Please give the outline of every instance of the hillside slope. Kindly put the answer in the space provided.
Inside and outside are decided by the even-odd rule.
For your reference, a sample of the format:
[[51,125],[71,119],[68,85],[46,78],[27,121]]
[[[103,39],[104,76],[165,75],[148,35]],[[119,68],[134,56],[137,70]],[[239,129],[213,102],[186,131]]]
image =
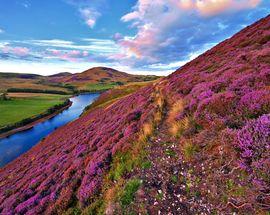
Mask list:
[[80,73],[73,74],[61,76],[54,76],[49,77],[49,81],[55,83],[60,83],[75,86],[79,90],[90,90],[94,91],[95,89],[98,91],[104,89],[104,90],[112,88],[113,86],[122,85],[131,82],[141,82],[154,80],[158,78],[157,76],[134,75],[119,71],[111,68],[101,67],[96,67],[89,69]]
[[85,114],[80,118],[57,130],[25,154],[0,170],[0,213],[5,214],[61,214],[65,212],[69,214],[96,214],[100,213],[113,214],[137,213],[148,214],[194,214],[198,213],[215,214],[238,212],[243,214],[266,213],[270,204],[269,192],[270,188],[270,114],[270,15],[208,51],[169,76],[109,105]]

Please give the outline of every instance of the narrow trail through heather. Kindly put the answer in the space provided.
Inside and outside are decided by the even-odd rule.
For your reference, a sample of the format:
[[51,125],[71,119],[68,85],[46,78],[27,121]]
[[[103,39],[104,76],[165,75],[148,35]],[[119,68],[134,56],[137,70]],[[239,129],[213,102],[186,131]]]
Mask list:
[[183,214],[210,214],[210,205],[206,203],[199,197],[190,196],[188,190],[188,181],[185,179],[188,174],[189,165],[186,161],[185,163],[180,152],[178,141],[170,135],[167,119],[167,111],[165,111],[164,116],[160,124],[156,128],[153,136],[149,139],[149,143],[146,149],[148,153],[147,158],[147,162],[151,163],[151,167],[139,170],[134,176],[142,180],[143,183],[141,187],[137,192],[135,202],[137,214],[164,214],[168,215],[172,214],[174,215]]

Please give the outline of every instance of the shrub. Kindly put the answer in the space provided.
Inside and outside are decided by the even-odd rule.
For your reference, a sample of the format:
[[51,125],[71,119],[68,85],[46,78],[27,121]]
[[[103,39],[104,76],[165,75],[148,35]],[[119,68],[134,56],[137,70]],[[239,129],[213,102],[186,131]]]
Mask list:
[[264,157],[264,153],[270,153],[270,114],[266,115],[264,115],[259,118],[256,120],[252,120],[248,122],[247,123],[242,129],[237,132],[237,146],[240,150],[241,152],[241,156],[248,164],[251,161],[259,160]]
[[236,136],[237,134],[237,139],[235,145],[239,149],[240,153],[240,166],[244,169],[250,173],[253,179],[253,183],[262,190],[263,189],[269,189],[270,177],[269,179],[270,171],[270,162],[269,158],[270,154],[270,113],[262,116],[255,120],[251,120],[247,122],[245,126],[241,129],[237,131]]

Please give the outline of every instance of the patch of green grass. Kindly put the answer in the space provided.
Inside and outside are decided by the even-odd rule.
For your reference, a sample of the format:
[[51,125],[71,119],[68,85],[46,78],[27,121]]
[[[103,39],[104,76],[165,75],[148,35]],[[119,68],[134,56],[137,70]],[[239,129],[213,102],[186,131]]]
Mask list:
[[13,124],[22,120],[28,118],[35,116],[47,111],[50,108],[56,105],[62,104],[67,97],[68,96],[58,95],[46,95],[42,96],[37,96],[21,98],[12,98],[9,100],[3,101],[5,100],[0,100],[0,111],[1,115],[0,120],[0,127],[3,127],[8,125]]
[[176,152],[170,149],[167,149],[165,152],[166,155],[168,156],[175,157],[176,156]]
[[234,185],[234,181],[231,179],[230,179],[226,182],[226,186],[228,190],[234,189],[232,188],[236,185]]
[[179,178],[175,175],[172,175],[171,180],[173,183],[177,183],[178,179]]
[[186,180],[186,192],[189,193],[190,193],[191,187],[191,182],[189,178]]
[[188,141],[188,142],[185,143],[182,148],[182,151],[186,159],[191,159],[194,155],[195,153],[199,151],[199,147],[196,145]]
[[141,166],[142,169],[147,169],[151,168],[152,164],[151,161],[146,161],[142,163]]
[[239,196],[240,197],[245,196],[246,191],[246,187],[238,186],[236,188],[235,186],[233,193],[235,196]]
[[99,198],[90,205],[84,209],[82,213],[78,213],[84,215],[102,215],[104,214],[104,210],[103,206],[104,207],[103,203],[104,203],[102,199]]
[[81,210],[79,208],[75,207],[73,208],[69,208],[65,213],[64,211],[63,215],[80,215],[81,214]]
[[87,89],[87,90],[92,91],[104,91],[112,88],[119,85],[118,83],[112,82],[110,83],[94,83],[88,84],[86,85]]
[[170,142],[163,142],[160,144],[165,145],[172,145],[174,143]]
[[135,161],[129,158],[132,156],[128,152],[124,153],[119,152],[119,153],[116,154],[113,160],[112,166],[110,171],[109,174],[109,178],[116,181],[120,179],[126,172],[130,172],[133,168],[135,164],[134,163]]
[[135,197],[135,194],[141,185],[142,184],[141,180],[137,179],[130,179],[126,184],[123,191],[120,195],[120,202],[123,207],[130,205],[133,201]]
[[160,201],[162,200],[163,196],[163,192],[161,192],[157,194],[156,199]]

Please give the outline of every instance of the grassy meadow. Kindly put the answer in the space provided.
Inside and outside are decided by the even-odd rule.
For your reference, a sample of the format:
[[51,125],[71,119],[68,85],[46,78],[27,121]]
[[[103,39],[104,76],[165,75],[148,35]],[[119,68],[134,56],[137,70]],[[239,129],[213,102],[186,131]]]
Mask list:
[[1,115],[0,120],[0,128],[12,124],[16,123],[24,119],[32,117],[40,114],[46,112],[50,108],[56,105],[62,104],[68,97],[67,95],[46,94],[28,93],[8,93],[8,100],[0,100],[0,111]]

